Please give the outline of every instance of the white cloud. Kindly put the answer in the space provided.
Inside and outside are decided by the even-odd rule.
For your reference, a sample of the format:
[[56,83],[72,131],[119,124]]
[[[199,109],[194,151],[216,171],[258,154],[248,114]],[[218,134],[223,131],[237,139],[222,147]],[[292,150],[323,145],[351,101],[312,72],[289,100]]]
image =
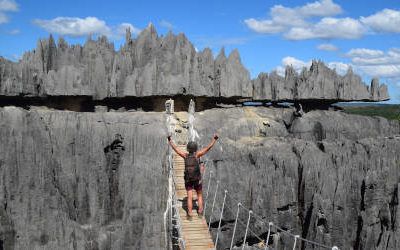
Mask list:
[[272,18],[272,20],[271,20],[273,24],[285,27],[292,26],[302,26],[307,25],[307,23],[304,19],[305,17],[300,11],[295,8],[289,8],[279,5],[275,5],[277,6],[272,7],[270,11],[270,14]]
[[130,29],[132,34],[138,34],[141,30],[129,23],[122,23],[114,27],[110,27],[106,22],[95,17],[88,17],[84,18],[74,17],[57,17],[50,20],[35,19],[33,23],[49,32],[67,36],[78,37],[86,36],[91,35],[103,35],[107,36],[111,38],[118,39],[123,38],[126,32],[126,29]]
[[300,71],[305,67],[310,67],[311,65],[311,61],[306,62],[293,57],[291,57],[289,56],[282,59],[282,65],[287,66],[292,66],[296,71]]
[[129,29],[131,33],[136,35],[140,33],[142,31],[131,24],[129,23],[121,23],[116,29],[116,36],[121,37],[123,37],[126,33],[127,29]]
[[[288,66],[292,66],[299,74],[301,72],[303,68],[309,68],[312,63],[311,59],[310,61],[303,61],[299,59],[292,57],[289,56],[282,59],[282,64],[284,67]],[[349,69],[350,65],[342,62],[330,62],[326,64],[328,65],[327,66],[332,69],[335,69],[338,74],[344,75],[347,71]],[[280,67],[284,68],[281,66],[280,66]]]
[[5,58],[14,62],[17,62],[22,59],[22,56],[21,55],[13,54],[6,54],[2,56],[6,57]]
[[7,15],[5,14],[8,12],[15,12],[19,11],[19,8],[17,3],[13,0],[0,0],[0,24],[3,24],[9,22],[9,19]]
[[288,65],[289,66],[293,67],[295,71],[299,73],[301,72],[304,67],[308,68],[310,67],[312,62],[310,61],[306,62],[296,58],[289,56],[285,57],[284,57],[281,62],[282,65],[281,65],[276,68],[276,73],[277,71],[278,75],[283,76],[285,75],[285,69]]
[[0,11],[6,12],[10,11],[14,11],[15,12],[19,10],[18,4],[13,0],[0,0]]
[[266,34],[271,33],[278,33],[282,32],[286,30],[286,27],[281,25],[278,25],[271,20],[263,20],[259,21],[255,19],[251,18],[249,19],[247,19],[244,21],[247,26],[254,31],[258,33],[262,33]]
[[348,53],[347,51],[346,56],[351,57],[355,57],[370,58],[374,58],[379,57],[384,55],[384,52],[380,50],[374,50],[363,48],[358,48],[356,49],[351,49]]
[[330,51],[337,51],[338,49],[335,45],[327,43],[323,43],[325,44],[321,44],[317,46],[318,51],[319,50]]
[[[386,78],[390,83],[400,79],[400,48],[393,48],[386,51],[374,50],[363,48],[356,48],[358,49],[353,49],[345,54],[351,59],[351,63],[339,62],[327,62],[326,64],[330,69],[335,69],[338,74],[343,75],[347,72],[350,66],[357,73],[364,76],[371,77]],[[282,59],[281,65],[276,68],[277,72],[281,75],[284,75],[285,66],[291,65],[297,72],[301,72],[303,67],[308,67],[311,65],[311,61],[305,61],[289,56]]]
[[84,18],[72,17],[58,17],[50,20],[35,19],[33,22],[40,27],[44,28],[46,30],[51,33],[56,33],[62,35],[77,37],[81,36],[85,36],[94,34],[101,35],[111,35],[111,29],[106,25],[105,21],[97,19],[96,17],[88,17]]
[[248,28],[258,33],[267,34],[282,34],[284,38],[291,40],[322,39],[357,39],[367,34],[374,34],[370,30],[380,33],[384,32],[391,33],[400,33],[400,11],[391,9],[384,9],[372,15],[365,17],[353,18],[349,17],[335,18],[333,16],[343,13],[341,6],[333,2],[333,0],[319,0],[305,5],[291,8],[280,5],[276,5],[270,8],[269,13],[269,17],[264,19],[249,18],[244,21]]
[[351,65],[341,62],[329,62],[327,66],[332,69],[335,69],[338,74],[341,75],[345,75],[351,66]]
[[[303,69],[304,68],[309,68],[312,63],[311,59],[310,61],[305,61],[298,59],[294,57],[289,56],[282,59],[281,65],[276,68],[277,73],[282,76],[284,76],[286,66],[292,66],[295,70],[296,72],[300,73]],[[342,75],[346,74],[346,73],[351,65],[341,62],[330,62],[325,65],[330,68],[335,70],[338,74]]]
[[7,23],[9,20],[7,16],[8,15],[3,14],[5,13],[0,12],[0,24]]
[[165,20],[161,20],[159,23],[161,27],[163,27],[169,30],[171,30],[175,29],[175,27],[172,23]]
[[307,27],[296,27],[292,28],[284,35],[286,39],[293,40],[302,40],[319,38],[320,39],[328,39],[337,38],[350,39],[354,39],[362,37],[366,30],[364,26],[357,20],[350,18],[335,18],[327,17],[322,19],[314,25]]
[[20,34],[20,30],[18,29],[14,29],[7,32],[9,33],[7,34],[14,35]]
[[338,4],[334,4],[332,0],[320,0],[322,1],[317,1],[312,3],[308,3],[304,6],[300,8],[300,12],[305,16],[331,16],[336,15],[342,13],[342,9]]
[[384,65],[364,66],[359,66],[358,68],[362,71],[366,73],[368,75],[372,77],[376,77],[395,78],[399,78],[400,76],[400,64],[396,64],[398,65]]
[[368,26],[372,29],[377,32],[385,32],[400,33],[400,11],[398,11],[390,9],[385,9],[372,15],[367,17],[362,17],[360,18],[361,22]]
[[391,48],[386,52],[379,50],[374,50],[363,48],[359,48],[355,49],[352,49],[345,54],[351,59],[353,65],[361,71],[368,75],[372,77],[400,78],[400,49],[396,48]]
[[341,13],[342,11],[341,7],[333,2],[332,0],[320,0],[300,6],[292,8],[281,6],[283,5],[277,5],[273,6],[270,10],[270,19],[256,20],[258,19],[251,18],[244,20],[245,24],[251,29],[256,32],[269,34],[274,33],[279,33],[284,32],[294,27],[307,27],[311,25],[306,19],[313,17],[324,17],[333,16]]

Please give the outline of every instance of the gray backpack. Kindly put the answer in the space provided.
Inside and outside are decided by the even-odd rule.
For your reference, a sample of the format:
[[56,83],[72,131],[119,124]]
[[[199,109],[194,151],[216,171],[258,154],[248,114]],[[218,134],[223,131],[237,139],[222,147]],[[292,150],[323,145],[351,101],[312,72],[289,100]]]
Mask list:
[[200,160],[196,158],[194,154],[189,154],[185,159],[185,164],[184,179],[186,183],[189,182],[193,182],[198,181],[201,179],[200,166]]

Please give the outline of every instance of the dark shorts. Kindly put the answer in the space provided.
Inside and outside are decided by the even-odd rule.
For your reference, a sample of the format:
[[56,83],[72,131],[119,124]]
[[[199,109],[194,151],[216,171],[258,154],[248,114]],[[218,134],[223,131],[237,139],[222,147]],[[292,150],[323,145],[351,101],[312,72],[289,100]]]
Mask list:
[[201,185],[200,181],[196,181],[194,182],[185,182],[185,188],[188,192],[189,191],[194,189],[197,192],[202,191],[202,183]]

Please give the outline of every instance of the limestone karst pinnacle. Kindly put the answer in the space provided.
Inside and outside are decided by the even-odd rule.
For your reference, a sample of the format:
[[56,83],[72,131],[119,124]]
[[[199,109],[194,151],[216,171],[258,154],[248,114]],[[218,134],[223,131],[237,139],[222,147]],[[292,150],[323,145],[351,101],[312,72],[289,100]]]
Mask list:
[[387,87],[374,78],[369,87],[362,82],[361,78],[350,70],[343,77],[320,61],[313,61],[311,68],[298,74],[291,66],[286,68],[286,75],[282,77],[273,72],[268,74],[262,73],[255,79],[251,80],[249,72],[241,63],[239,52],[234,49],[227,58],[223,49],[215,59],[209,49],[198,52],[183,33],[175,35],[170,32],[164,37],[159,35],[151,22],[135,39],[131,37],[130,30],[127,31],[125,44],[118,50],[103,36],[95,40],[89,40],[83,45],[69,45],[61,37],[56,45],[51,34],[49,39],[38,40],[36,49],[25,53],[20,61],[15,63],[0,57],[0,96],[16,96],[20,95],[37,97],[48,96],[90,96],[99,100],[110,97],[131,97],[188,95],[210,97],[239,98],[249,98],[254,100],[277,101],[304,100],[315,100],[331,102],[342,101],[380,101],[389,99]]

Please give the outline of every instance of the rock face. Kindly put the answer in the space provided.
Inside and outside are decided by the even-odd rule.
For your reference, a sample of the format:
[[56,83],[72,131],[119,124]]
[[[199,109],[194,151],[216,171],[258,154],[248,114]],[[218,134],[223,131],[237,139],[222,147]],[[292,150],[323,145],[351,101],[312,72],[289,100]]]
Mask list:
[[165,141],[164,115],[154,113],[84,113],[37,110],[28,111],[11,107],[0,109],[0,196],[0,249],[164,249],[163,209],[165,211],[167,179],[164,166],[167,149]]
[[313,61],[309,70],[305,69],[298,75],[291,66],[286,68],[284,77],[279,76],[275,71],[270,74],[262,73],[257,78],[253,80],[254,92],[253,100],[260,100],[284,101],[297,100],[309,100],[334,102],[341,101],[352,101],[356,100],[365,101],[380,101],[389,99],[388,91],[386,85],[380,85],[378,79],[373,79],[369,88],[364,84],[359,76],[354,74],[351,67],[344,76],[339,75],[333,70],[329,68],[320,61]]
[[[220,134],[220,140],[207,155],[207,170],[215,173],[210,192],[215,191],[215,179],[221,180],[220,185],[229,191],[219,242],[221,249],[229,247],[238,200],[266,221],[273,221],[279,226],[303,237],[331,246],[336,245],[341,249],[400,249],[399,208],[400,138],[394,136],[400,134],[400,124],[386,119],[349,115],[336,111],[311,111],[299,118],[293,117],[291,109],[258,107],[260,108],[245,108],[213,109],[195,114],[195,128],[200,136],[200,145],[206,145],[215,130]],[[38,109],[25,110],[12,107],[0,108],[0,207],[0,248],[7,249],[164,249],[163,213],[167,203],[167,189],[166,158],[167,152],[165,114],[153,112],[120,112],[84,113]],[[256,243],[256,236],[266,237],[268,224],[252,219],[249,243]],[[292,249],[293,240],[273,230],[272,238],[280,249]],[[239,246],[243,240],[244,226],[238,225],[234,243]],[[218,194],[216,206],[221,208],[223,191]],[[239,219],[245,223],[248,211],[242,210]],[[214,218],[212,222],[213,233],[218,223]],[[211,214],[209,202],[206,214]],[[216,209],[213,218],[220,217]],[[306,244],[304,249],[313,249]],[[206,178],[204,188],[209,183]]]
[[[341,249],[400,249],[399,211],[399,200],[400,137],[391,137],[400,133],[400,124],[383,119],[349,115],[340,112],[324,111],[315,111],[307,113],[301,118],[292,119],[290,123],[285,121],[285,116],[290,115],[291,111],[279,109],[249,108],[248,109],[210,110],[196,115],[196,127],[201,138],[201,144],[206,146],[214,129],[221,134],[221,139],[207,157],[210,161],[207,171],[213,170],[214,175],[209,190],[213,195],[216,187],[216,180],[220,180],[220,189],[212,222],[213,230],[215,235],[223,199],[223,188],[229,191],[219,240],[220,250],[230,246],[238,201],[242,202],[248,209],[252,209],[264,223],[253,218],[250,227],[252,231],[248,240],[254,244],[258,242],[256,236],[265,238],[268,231],[268,222],[272,221],[279,226],[303,237],[330,246],[336,245]],[[270,242],[278,245],[278,249],[293,249],[293,239],[284,234],[273,231]],[[242,244],[248,212],[242,208],[239,217],[243,224],[238,224],[235,240],[237,247]],[[313,249],[311,245],[302,243],[305,249]],[[207,209],[206,214],[212,211]]]
[[[242,98],[265,101],[295,101],[329,103],[340,101],[381,101],[389,98],[386,86],[373,79],[369,88],[350,70],[342,77],[317,60],[299,74],[291,67],[287,67],[284,78],[276,73],[262,73],[252,81],[236,49],[227,57],[223,49],[215,59],[209,49],[198,52],[183,34],[160,37],[150,24],[135,40],[127,31],[126,42],[118,52],[104,36],[95,41],[89,40],[83,45],[68,45],[62,38],[56,43],[52,37],[39,41],[35,50],[26,53],[17,64],[0,57],[0,100],[3,107],[11,100],[25,107],[40,103],[42,99],[50,100],[48,107],[62,107],[84,112],[56,111],[37,106],[27,110],[10,106],[0,109],[0,249],[165,249],[163,216],[167,202],[167,169],[166,117],[162,112],[125,112],[130,108],[102,100],[116,99],[123,103],[146,101],[159,98],[157,104],[162,110],[166,96],[180,96],[176,103],[184,103],[184,98],[200,97],[204,105],[210,100],[238,100]],[[200,136],[199,144],[206,145],[210,136],[217,130],[221,139],[208,156],[207,171],[214,171],[213,179],[205,179],[204,188],[210,183],[211,193],[215,188],[216,179],[229,192],[218,245],[220,249],[229,248],[238,201],[256,213],[259,219],[252,218],[248,241],[252,245],[258,243],[257,237],[266,238],[269,220],[292,233],[329,246],[337,245],[341,249],[400,249],[400,212],[399,208],[400,162],[400,125],[398,121],[351,115],[336,111],[316,110],[295,117],[291,108],[241,107],[240,108],[210,109],[196,114],[194,127]],[[275,229],[269,240],[280,249],[292,249],[293,239]],[[211,226],[214,236],[224,193],[219,192]],[[239,223],[234,242],[236,246],[242,245],[245,227]],[[82,109],[89,99],[95,100],[93,109]],[[241,223],[247,220],[247,210],[238,214]],[[130,110],[138,110],[142,107],[135,102]],[[313,249],[311,245],[301,242],[303,249]],[[107,112],[110,106],[119,111]],[[206,214],[212,214],[209,205]]]
[[198,53],[183,33],[176,36],[169,32],[165,37],[159,37],[151,24],[133,41],[128,31],[126,42],[119,51],[115,51],[113,44],[108,42],[105,37],[101,37],[96,41],[88,40],[83,47],[79,45],[70,46],[61,38],[57,45],[51,35],[48,40],[39,40],[36,50],[25,53],[21,61],[16,64],[1,58],[0,65],[0,95],[58,96],[74,96],[78,95],[91,96],[95,99],[103,99],[109,97],[124,97],[133,96],[137,97],[154,96],[169,96],[181,94],[199,96],[230,97],[234,96],[251,97],[252,93],[252,87],[248,71],[242,66],[238,52],[234,50],[227,59],[223,51],[215,61],[210,49]]
[[241,64],[239,53],[235,49],[227,58],[223,49],[214,60],[210,48],[197,52],[184,34],[174,35],[170,32],[164,37],[159,37],[151,23],[136,39],[132,39],[129,30],[126,36],[126,42],[119,51],[115,51],[114,45],[101,36],[97,41],[89,40],[83,45],[68,45],[61,37],[56,44],[52,36],[44,40],[39,40],[35,50],[25,53],[17,64],[0,57],[0,96],[32,96],[36,97],[55,96],[89,96],[96,100],[109,98],[186,95],[225,98],[248,98],[256,100],[276,101],[297,100],[317,100],[330,102],[343,101],[379,101],[389,99],[386,85],[380,85],[378,80],[373,80],[369,88],[351,70],[344,76],[340,76],[320,62],[314,62],[309,70],[305,69],[298,75],[291,66],[287,68],[285,77],[280,76],[274,72],[270,74],[262,73],[251,82],[248,70]]

